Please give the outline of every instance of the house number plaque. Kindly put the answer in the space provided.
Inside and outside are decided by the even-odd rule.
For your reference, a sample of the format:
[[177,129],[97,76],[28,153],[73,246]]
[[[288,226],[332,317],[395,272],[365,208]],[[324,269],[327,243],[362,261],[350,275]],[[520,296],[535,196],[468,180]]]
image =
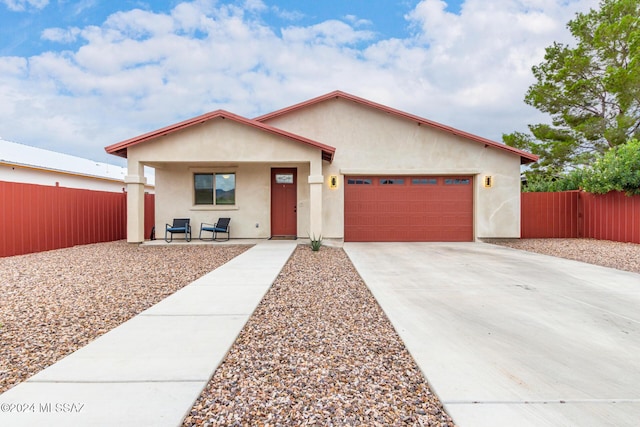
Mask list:
[[277,174],[276,173],[275,178],[277,184],[293,184],[293,174]]

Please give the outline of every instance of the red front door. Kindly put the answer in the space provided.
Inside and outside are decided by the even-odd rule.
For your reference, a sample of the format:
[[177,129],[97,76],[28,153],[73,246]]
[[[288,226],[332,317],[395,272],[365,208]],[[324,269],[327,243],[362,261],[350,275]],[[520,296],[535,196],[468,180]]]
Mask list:
[[296,182],[297,168],[273,168],[271,175],[271,232],[272,236],[297,236],[297,187]]

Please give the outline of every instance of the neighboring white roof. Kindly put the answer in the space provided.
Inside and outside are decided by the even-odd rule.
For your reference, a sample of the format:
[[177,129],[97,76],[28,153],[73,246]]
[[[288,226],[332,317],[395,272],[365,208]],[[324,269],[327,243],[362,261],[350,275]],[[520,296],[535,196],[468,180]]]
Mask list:
[[[106,163],[99,162],[83,158],[4,140],[0,138],[0,162],[21,166],[25,166],[45,170],[75,174],[79,175],[123,181],[128,172],[126,168]],[[154,186],[154,176],[147,176],[147,183]]]

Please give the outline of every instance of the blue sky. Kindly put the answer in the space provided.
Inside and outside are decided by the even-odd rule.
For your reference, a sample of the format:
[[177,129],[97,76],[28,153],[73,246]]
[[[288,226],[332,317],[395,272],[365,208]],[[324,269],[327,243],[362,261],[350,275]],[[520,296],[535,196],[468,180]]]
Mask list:
[[286,0],[103,1],[95,0],[0,0],[0,138],[98,160],[122,164],[118,158],[104,154],[103,147],[154,129],[219,108],[252,117],[338,89],[499,141],[503,133],[526,129],[526,125],[545,119],[521,100],[532,81],[530,68],[542,60],[545,48],[555,41],[571,42],[565,23],[577,13],[597,7],[597,0],[491,0],[334,0],[312,1]]
[[[2,27],[0,27],[0,56],[27,56],[36,55],[45,51],[59,49],[60,45],[41,39],[40,34],[48,28],[58,27],[100,25],[113,13],[135,9],[139,9],[167,13],[181,1],[137,1],[133,0],[109,1],[88,0],[74,1],[30,1],[9,0],[4,2],[7,12],[2,14]],[[295,24],[306,26],[331,19],[352,17],[369,22],[369,27],[381,38],[397,37],[402,38],[409,36],[411,31],[408,27],[404,15],[411,11],[419,2],[414,0],[393,1],[389,0],[329,0],[313,1],[284,0],[280,1],[265,1],[265,4],[274,8],[262,18],[273,28]],[[459,14],[462,0],[448,0],[446,9]]]

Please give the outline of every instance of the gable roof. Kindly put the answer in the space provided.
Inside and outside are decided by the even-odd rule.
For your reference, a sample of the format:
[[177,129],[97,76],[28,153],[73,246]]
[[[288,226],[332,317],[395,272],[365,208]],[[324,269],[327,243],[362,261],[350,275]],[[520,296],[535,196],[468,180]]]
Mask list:
[[530,153],[522,150],[463,131],[408,113],[380,104],[365,99],[337,90],[321,96],[275,111],[255,118],[254,120],[260,122],[265,122],[276,117],[283,116],[301,109],[333,99],[342,99],[352,101],[365,106],[387,113],[416,122],[422,125],[426,125],[435,129],[449,133],[473,141],[484,144],[487,147],[491,147],[506,151],[520,156],[521,160],[521,164],[531,163],[538,160],[539,156]]
[[238,115],[222,110],[217,110],[202,115],[137,136],[106,147],[105,148],[107,153],[127,158],[127,149],[132,146],[158,138],[216,118],[228,119],[238,123],[256,128],[260,130],[284,137],[289,139],[321,150],[323,160],[331,162],[335,153],[335,148],[290,132],[285,131],[255,120],[248,119]]

